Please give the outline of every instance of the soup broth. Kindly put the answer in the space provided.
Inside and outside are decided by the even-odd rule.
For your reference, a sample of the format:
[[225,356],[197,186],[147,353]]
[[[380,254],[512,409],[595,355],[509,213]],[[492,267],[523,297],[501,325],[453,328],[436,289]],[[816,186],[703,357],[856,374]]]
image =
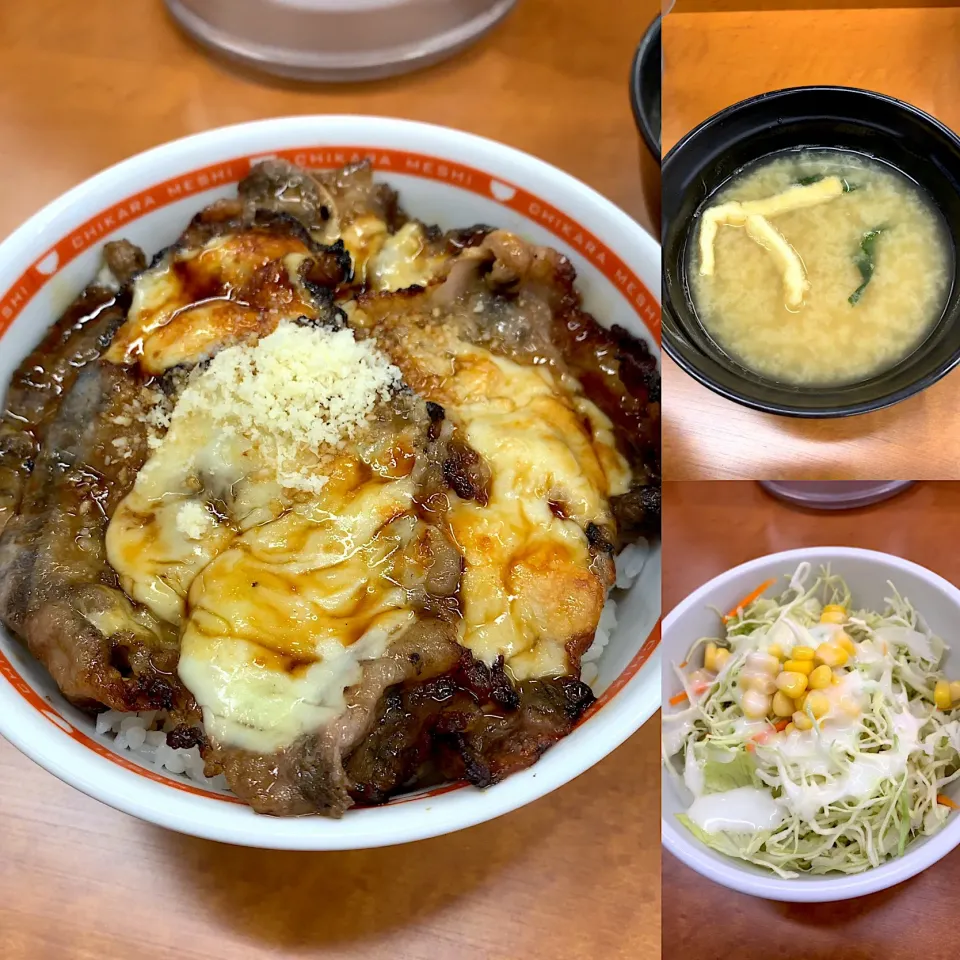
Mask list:
[[836,385],[866,379],[896,364],[920,344],[939,318],[950,290],[953,252],[943,220],[922,191],[911,180],[877,161],[853,153],[823,150],[781,154],[748,167],[712,197],[697,218],[688,267],[690,291],[701,323],[722,349],[745,366],[773,380],[800,385]]

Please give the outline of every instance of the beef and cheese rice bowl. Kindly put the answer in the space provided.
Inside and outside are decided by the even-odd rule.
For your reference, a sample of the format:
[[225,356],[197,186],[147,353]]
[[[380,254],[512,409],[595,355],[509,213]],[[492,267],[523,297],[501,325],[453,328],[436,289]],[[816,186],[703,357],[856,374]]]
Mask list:
[[254,166],[234,197],[201,209],[178,240],[151,260],[125,240],[105,244],[102,270],[13,376],[0,429],[0,614],[72,704],[97,715],[98,731],[174,772],[220,778],[256,812],[339,816],[353,804],[379,803],[404,791],[451,779],[487,786],[528,765],[570,731],[592,701],[593,662],[609,628],[611,588],[626,585],[643,558],[642,542],[659,528],[659,374],[648,348],[619,327],[606,330],[582,310],[573,268],[562,254],[483,224],[445,232],[410,217],[365,163],[319,174],[274,159]]

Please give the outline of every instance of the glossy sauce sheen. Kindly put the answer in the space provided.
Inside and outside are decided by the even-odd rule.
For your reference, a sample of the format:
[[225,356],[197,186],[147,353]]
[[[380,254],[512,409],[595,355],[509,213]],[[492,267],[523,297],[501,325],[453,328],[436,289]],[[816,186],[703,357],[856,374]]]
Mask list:
[[[201,414],[179,418],[173,424],[110,524],[107,542],[110,559],[128,593],[183,631],[179,675],[203,708],[206,732],[222,744],[272,752],[337,717],[345,708],[344,690],[360,682],[364,662],[376,659],[416,617],[401,583],[411,567],[424,564],[421,546],[423,504],[415,503],[415,438],[399,435],[388,449],[366,450],[362,430],[322,465],[328,480],[316,493],[292,495],[255,448],[212,426]],[[460,641],[488,665],[502,655],[515,679],[569,675],[568,641],[593,633],[606,595],[583,531],[590,522],[609,523],[609,497],[627,490],[631,472],[615,447],[611,423],[578,389],[542,367],[522,366],[450,337],[410,344],[405,357],[391,356],[415,391],[438,403],[492,470],[491,496],[486,506],[447,495],[446,531],[465,559],[458,597]],[[273,242],[227,237],[175,255],[182,267],[161,266],[137,279],[131,316],[111,349],[111,359],[164,369],[183,361],[185,342],[195,357],[269,334],[280,322],[311,314],[296,289],[296,266],[306,251]],[[438,265],[426,256],[417,225],[384,238],[370,226],[346,245],[367,244],[365,268],[372,289],[389,289],[429,277]],[[272,297],[269,312],[237,302],[234,292],[271,259],[284,258],[291,295]],[[563,510],[555,511],[556,491],[562,491]],[[308,456],[303,469],[317,469]]]

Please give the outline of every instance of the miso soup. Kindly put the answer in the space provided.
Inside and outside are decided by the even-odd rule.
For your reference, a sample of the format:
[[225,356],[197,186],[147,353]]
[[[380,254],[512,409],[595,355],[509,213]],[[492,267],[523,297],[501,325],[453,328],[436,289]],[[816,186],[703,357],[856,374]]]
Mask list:
[[872,158],[836,150],[809,150],[778,154],[745,168],[709,200],[697,216],[689,246],[688,283],[700,323],[723,350],[745,366],[772,380],[799,385],[836,385],[866,379],[898,363],[921,343],[940,317],[950,290],[953,267],[953,248],[943,219],[922,190],[905,176]]

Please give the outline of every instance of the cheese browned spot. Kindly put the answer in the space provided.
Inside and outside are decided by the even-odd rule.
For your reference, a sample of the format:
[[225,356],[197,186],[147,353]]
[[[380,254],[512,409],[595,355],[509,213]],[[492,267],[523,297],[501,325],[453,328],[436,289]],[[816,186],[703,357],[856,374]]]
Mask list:
[[[191,343],[191,349],[207,339],[211,344],[224,342],[231,331],[246,333],[258,330],[258,322],[268,333],[280,319],[267,313],[259,318],[244,305],[236,302],[235,293],[268,263],[281,260],[292,270],[311,252],[304,242],[294,236],[250,230],[212,238],[201,247],[173,250],[157,265],[141,274],[135,281],[127,320],[117,332],[105,357],[110,363],[127,364],[147,357],[149,366],[147,372],[156,373],[182,360],[174,358],[186,350],[185,339]],[[310,304],[304,300],[289,305],[288,316],[314,315]],[[173,329],[164,333],[164,327],[175,324]]]
[[[608,497],[627,491],[630,471],[615,449],[610,423],[586,398],[566,396],[553,373],[544,368],[522,366],[478,348],[458,347],[455,373],[446,385],[448,414],[462,424],[468,441],[491,468],[493,479],[488,505],[457,501],[448,516],[453,535],[466,560],[461,590],[464,622],[463,642],[477,657],[491,664],[501,655],[516,680],[570,674],[566,643],[593,632],[605,600],[606,586],[593,571],[589,544],[583,532],[590,523],[610,524]],[[585,431],[579,411],[588,405],[597,431],[592,438]],[[550,505],[563,503],[563,517],[557,516]]]
[[[376,327],[408,383],[429,400],[437,402],[491,469],[493,485],[486,505],[453,497],[448,515],[451,536],[466,560],[459,597],[463,616],[461,643],[489,665],[501,655],[515,679],[570,675],[571,668],[566,643],[594,632],[608,587],[595,572],[585,530],[590,524],[611,525],[609,498],[627,492],[631,471],[616,447],[611,421],[586,397],[573,377],[561,378],[547,367],[522,365],[460,339],[441,314],[430,318],[389,316],[390,334]],[[349,311],[359,326],[367,325],[362,307]],[[563,503],[562,517],[553,510],[556,503]]]

